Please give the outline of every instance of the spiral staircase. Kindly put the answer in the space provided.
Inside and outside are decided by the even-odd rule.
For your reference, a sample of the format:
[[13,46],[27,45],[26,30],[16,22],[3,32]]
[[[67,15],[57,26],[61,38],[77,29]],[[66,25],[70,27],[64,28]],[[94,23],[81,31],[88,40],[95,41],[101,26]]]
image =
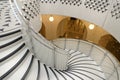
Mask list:
[[[37,31],[40,26],[41,26],[39,18],[40,10],[40,5],[41,5],[48,2],[54,4],[58,1],[56,0],[49,1],[40,0],[42,1],[36,0],[23,0],[21,3],[17,2],[19,0],[0,0],[0,53],[0,80],[120,80],[120,66],[119,62],[111,53],[104,49],[92,43],[86,41],[70,39],[60,39],[54,40],[50,42],[43,38]],[[65,0],[59,0],[63,3],[64,3]],[[81,4],[76,4],[79,6],[83,3],[79,3]],[[70,2],[69,0],[67,1]]]

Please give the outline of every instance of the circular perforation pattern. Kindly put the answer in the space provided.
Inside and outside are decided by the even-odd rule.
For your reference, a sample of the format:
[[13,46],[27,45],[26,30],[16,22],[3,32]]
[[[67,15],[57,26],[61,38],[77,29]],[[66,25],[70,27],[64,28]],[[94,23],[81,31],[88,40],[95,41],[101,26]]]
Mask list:
[[120,19],[120,3],[116,3],[115,5],[114,3],[111,13],[112,17],[115,17],[116,19]]
[[39,7],[39,5],[37,1],[33,0],[34,1],[29,0],[27,1],[26,1],[22,4],[24,4],[24,8],[23,6],[22,10],[24,14],[24,18],[29,21],[31,20],[29,19],[33,19],[35,16],[39,15],[39,10],[40,12]]
[[56,3],[58,1],[56,0],[40,0],[42,4],[43,3]]
[[110,5],[109,2],[109,0],[86,0],[84,4],[86,7],[87,8],[92,9],[96,11],[104,13],[105,12],[108,10],[108,6]]
[[63,4],[70,5],[72,5],[77,6],[75,5],[80,6],[82,4],[82,0],[61,0],[59,1]]

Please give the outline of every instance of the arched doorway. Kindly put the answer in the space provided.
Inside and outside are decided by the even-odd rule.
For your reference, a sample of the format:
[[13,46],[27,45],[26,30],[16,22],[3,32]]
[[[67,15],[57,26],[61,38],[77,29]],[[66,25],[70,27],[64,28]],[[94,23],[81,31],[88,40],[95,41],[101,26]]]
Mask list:
[[60,37],[72,38],[77,39],[86,39],[87,34],[87,30],[85,25],[82,20],[80,20],[76,18],[70,17],[68,17],[64,19],[59,23],[57,30],[57,36]]

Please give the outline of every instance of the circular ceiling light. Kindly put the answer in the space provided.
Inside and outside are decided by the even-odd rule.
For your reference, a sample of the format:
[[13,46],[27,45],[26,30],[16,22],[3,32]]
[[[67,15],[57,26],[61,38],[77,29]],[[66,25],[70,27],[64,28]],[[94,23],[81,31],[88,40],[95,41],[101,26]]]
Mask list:
[[54,21],[54,17],[52,16],[50,16],[49,19],[50,22],[53,22]]
[[95,26],[94,24],[90,24],[89,27],[90,30],[93,30]]

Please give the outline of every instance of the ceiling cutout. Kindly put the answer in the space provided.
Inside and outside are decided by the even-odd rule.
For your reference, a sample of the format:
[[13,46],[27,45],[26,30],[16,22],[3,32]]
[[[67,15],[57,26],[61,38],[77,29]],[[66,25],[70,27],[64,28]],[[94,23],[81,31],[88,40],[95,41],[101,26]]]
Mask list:
[[24,18],[29,21],[31,20],[29,19],[33,19],[35,16],[39,15],[39,10],[40,12],[39,8],[39,4],[36,4],[38,3],[34,0],[33,1],[29,1],[22,3],[24,4],[24,8],[23,6],[22,10],[24,14]]
[[80,6],[82,4],[82,0],[61,0],[59,1],[63,4],[69,5]]
[[116,3],[115,5],[114,3],[111,13],[112,17],[115,17],[116,19],[120,19],[120,3]]
[[86,8],[87,8],[100,12],[104,13],[105,12],[108,10],[108,6],[110,5],[109,0],[86,0],[84,4]]
[[43,3],[56,3],[58,1],[56,0],[40,0],[42,4]]

